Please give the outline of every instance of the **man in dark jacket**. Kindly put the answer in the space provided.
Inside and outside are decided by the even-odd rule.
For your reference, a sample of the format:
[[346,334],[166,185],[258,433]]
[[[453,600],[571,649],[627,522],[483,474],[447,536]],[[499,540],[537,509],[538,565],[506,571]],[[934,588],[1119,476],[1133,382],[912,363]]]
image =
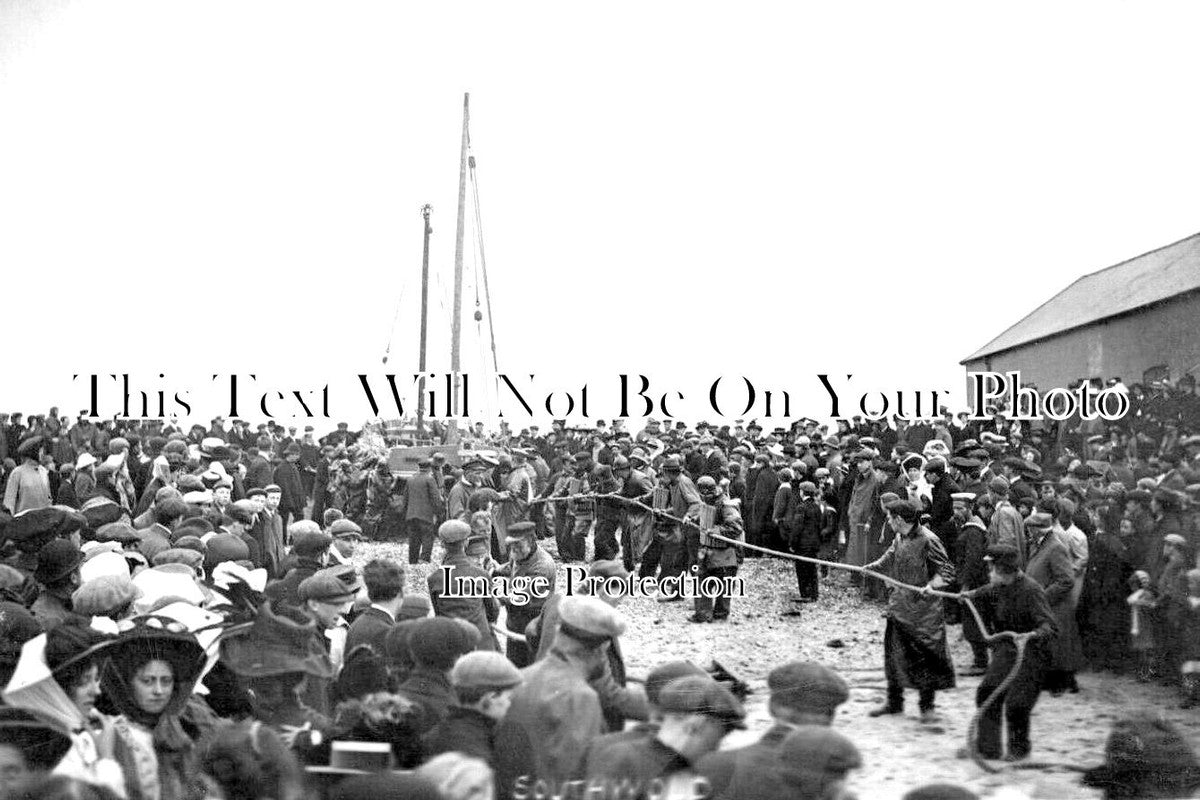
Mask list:
[[947,472],[945,462],[940,458],[932,458],[925,464],[924,471],[926,481],[932,485],[929,529],[940,538],[952,562],[955,561],[957,529],[953,522],[953,504],[952,495],[961,491],[959,486]]
[[[788,548],[794,554],[813,558],[817,556],[823,541],[825,516],[816,499],[817,491],[815,484],[809,481],[801,481],[789,502],[787,528],[789,532]],[[801,602],[813,602],[819,599],[819,582],[816,564],[795,560],[794,565]]]
[[439,568],[432,571],[427,579],[429,594],[436,616],[463,619],[479,630],[478,650],[499,650],[490,624],[498,618],[499,606],[495,597],[490,594],[491,583],[489,574],[476,565],[465,553],[465,544],[471,533],[470,525],[459,520],[448,520],[439,527],[438,534],[446,548],[446,554]]
[[282,519],[285,530],[293,521],[304,519],[304,511],[306,504],[306,497],[296,465],[301,453],[299,445],[292,443],[284,452],[284,459],[274,471],[274,481],[282,490],[282,498],[278,512]]
[[[555,587],[556,566],[552,557],[538,545],[536,537],[536,524],[532,522],[518,522],[509,526],[505,542],[505,546],[510,560],[495,570],[492,576],[512,578],[524,586],[518,594],[502,598],[507,610],[506,623],[509,630],[524,637],[527,625],[540,615],[548,597]],[[535,659],[526,642],[509,639],[506,650],[508,657],[516,667],[526,667]],[[544,589],[539,591],[529,591],[530,583],[540,578]]]
[[398,694],[416,703],[422,712],[415,726],[421,735],[430,731],[445,719],[456,702],[450,679],[450,672],[457,660],[475,649],[477,638],[473,629],[455,620],[442,617],[419,620],[413,627],[407,643],[415,665],[407,679],[396,689]]
[[403,597],[405,573],[401,564],[388,559],[374,559],[366,564],[363,570],[363,578],[371,605],[355,618],[348,631],[346,645],[347,656],[359,645],[368,645],[381,659],[386,657],[384,644],[387,634],[395,623]]
[[[1018,551],[1012,546],[998,545],[989,548],[986,558],[990,566],[989,585],[967,592],[979,609],[986,623],[996,632],[1012,632],[1026,642],[1025,653],[1020,670],[1004,694],[997,697],[980,719],[978,744],[980,752],[985,758],[1017,761],[1027,758],[1031,752],[1030,731],[1030,715],[1040,693],[1045,673],[1050,664],[1050,644],[1059,631],[1042,586],[1020,571]],[[976,706],[982,706],[1011,672],[1016,660],[1016,639],[1006,637],[993,642],[993,657],[976,695]],[[1002,711],[1007,723],[1008,739],[1007,756],[1003,752],[1000,736]]]
[[441,488],[432,473],[430,459],[419,460],[417,474],[408,479],[405,517],[409,535],[409,563],[430,562],[432,555],[433,541],[439,516],[442,512],[444,502]]
[[464,655],[458,659],[450,673],[450,680],[458,703],[449,708],[446,717],[424,736],[424,755],[431,757],[447,752],[455,752],[484,761],[490,767],[495,768],[495,731],[499,721],[503,719],[511,703],[512,692],[522,681],[521,673],[501,654],[488,651],[478,651]]
[[705,756],[696,764],[696,771],[706,778],[711,787],[708,797],[734,799],[745,797],[783,797],[786,793],[763,792],[761,782],[774,776],[780,745],[790,732],[798,726],[807,725],[830,726],[839,706],[849,698],[849,688],[845,681],[830,668],[815,662],[791,662],[773,669],[766,679],[770,693],[768,708],[774,723],[756,743],[740,748],[718,751]]

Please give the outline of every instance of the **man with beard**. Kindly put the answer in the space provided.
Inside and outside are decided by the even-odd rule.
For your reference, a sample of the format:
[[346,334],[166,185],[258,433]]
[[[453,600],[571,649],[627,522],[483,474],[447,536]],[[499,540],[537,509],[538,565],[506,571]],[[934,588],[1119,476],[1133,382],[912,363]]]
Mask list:
[[[869,713],[870,717],[903,713],[905,687],[919,690],[920,718],[924,724],[938,720],[934,710],[936,691],[955,687],[954,668],[948,653],[941,599],[915,590],[896,588],[889,597],[884,642],[885,672],[887,683],[887,701]],[[938,589],[954,581],[954,569],[939,538],[918,522],[921,509],[910,503],[898,502],[889,507],[888,521],[897,536],[881,558],[867,565],[867,569],[889,573],[896,580],[906,584]]]

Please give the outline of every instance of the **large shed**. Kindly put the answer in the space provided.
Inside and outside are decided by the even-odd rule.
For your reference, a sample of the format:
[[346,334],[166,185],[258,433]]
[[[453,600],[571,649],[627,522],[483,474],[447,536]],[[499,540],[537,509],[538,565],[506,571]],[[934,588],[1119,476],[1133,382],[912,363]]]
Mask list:
[[1019,370],[1023,384],[1034,384],[1042,391],[1066,386],[1079,379],[1120,377],[1125,384],[1165,379],[1173,381],[1200,372],[1200,233],[1080,278],[961,362],[971,372]]

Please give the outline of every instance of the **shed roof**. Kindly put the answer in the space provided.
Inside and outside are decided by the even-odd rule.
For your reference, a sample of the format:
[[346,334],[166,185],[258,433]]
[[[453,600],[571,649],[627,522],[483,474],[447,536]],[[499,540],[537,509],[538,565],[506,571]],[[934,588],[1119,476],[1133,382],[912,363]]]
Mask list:
[[962,361],[963,364],[1160,302],[1200,288],[1200,232],[1184,239],[1104,269],[1083,276]]

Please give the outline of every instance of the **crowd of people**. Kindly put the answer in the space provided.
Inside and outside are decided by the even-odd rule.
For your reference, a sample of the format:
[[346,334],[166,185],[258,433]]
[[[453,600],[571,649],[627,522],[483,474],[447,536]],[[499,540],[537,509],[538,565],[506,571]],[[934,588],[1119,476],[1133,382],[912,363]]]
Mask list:
[[[903,714],[905,690],[917,690],[921,722],[937,722],[936,696],[965,675],[980,676],[978,756],[1022,762],[1034,749],[1030,714],[1041,693],[1070,694],[1083,670],[1107,670],[1175,686],[1184,709],[1200,705],[1200,419],[1193,388],[1130,386],[1131,412],[1121,421],[1016,422],[999,409],[985,421],[947,413],[932,421],[846,419],[830,427],[806,418],[768,430],[755,421],[716,425],[649,420],[635,434],[624,421],[489,433],[481,423],[461,432],[460,449],[436,448],[408,474],[394,474],[382,428],[341,424],[329,434],[219,419],[186,430],[170,421],[0,415],[3,504],[0,527],[0,798],[599,797],[840,798],[863,757],[835,716],[850,694],[845,680],[823,664],[799,661],[777,665],[767,676],[772,726],[755,745],[721,750],[722,739],[745,723],[745,685],[716,666],[664,659],[639,681],[626,675],[620,590],[631,578],[656,582],[658,602],[685,606],[678,622],[721,624],[741,601],[730,593],[689,593],[680,577],[733,579],[746,559],[786,555],[869,568],[849,575],[864,603],[883,602],[885,699],[870,715]],[[1083,777],[1112,797],[1177,797],[1200,789],[1200,763],[1183,735],[1160,715],[1143,712],[1119,723],[1110,734],[1105,761]],[[795,559],[795,603],[817,603],[831,567]],[[355,553],[363,540],[407,542],[407,563]],[[948,653],[947,628],[956,624],[972,647],[973,661],[957,670]],[[964,788],[935,783],[912,789],[909,798],[972,797]],[[563,563],[597,579],[570,593],[560,584]],[[504,594],[518,579],[540,580],[550,591]],[[412,573],[425,578],[423,591],[405,590]]]

